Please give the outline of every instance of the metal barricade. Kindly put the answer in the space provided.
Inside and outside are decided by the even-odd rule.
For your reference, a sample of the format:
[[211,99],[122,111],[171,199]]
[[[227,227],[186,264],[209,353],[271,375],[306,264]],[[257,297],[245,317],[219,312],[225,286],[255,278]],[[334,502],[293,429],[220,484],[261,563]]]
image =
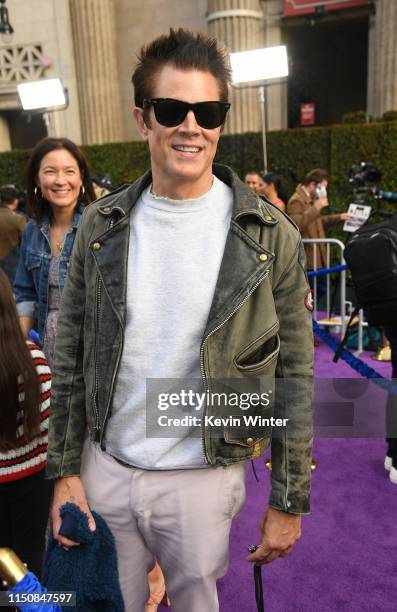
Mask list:
[[[326,279],[326,317],[319,321],[317,314],[318,309],[317,290],[317,276],[313,276],[313,302],[314,304],[313,315],[315,319],[321,326],[330,327],[338,327],[340,331],[339,335],[341,339],[345,336],[346,327],[354,308],[352,302],[346,300],[346,270],[341,270],[339,279],[340,315],[332,318],[331,305],[331,280],[329,274],[324,275]],[[303,239],[302,243],[312,245],[313,253],[313,271],[319,269],[317,263],[317,245],[322,244],[326,246],[326,267],[331,268],[331,249],[333,245],[336,250],[337,265],[346,265],[343,255],[345,246],[341,240],[330,238],[320,238],[316,239]],[[363,312],[361,309],[358,314],[357,350],[353,353],[357,356],[363,351],[363,329],[369,325],[364,318]]]
[[[325,275],[326,293],[326,317],[318,321],[318,276],[312,277],[313,285],[313,315],[315,319],[321,326],[332,327],[338,327],[340,331],[339,335],[342,339],[344,335],[349,317],[347,313],[346,292],[346,271],[342,270],[339,274],[339,287],[340,317],[331,317],[331,281],[329,273]],[[336,253],[337,263],[340,265],[345,265],[343,254],[345,246],[340,240],[331,238],[319,238],[317,239],[303,239],[302,242],[306,245],[312,245],[313,253],[313,270],[315,271],[322,268],[318,266],[317,257],[317,245],[324,245],[326,249],[326,268],[331,267],[331,246]]]
[[363,329],[364,327],[368,327],[368,323],[364,319],[364,314],[362,309],[361,308],[359,312],[358,333],[358,348],[355,354],[358,356],[363,350]]

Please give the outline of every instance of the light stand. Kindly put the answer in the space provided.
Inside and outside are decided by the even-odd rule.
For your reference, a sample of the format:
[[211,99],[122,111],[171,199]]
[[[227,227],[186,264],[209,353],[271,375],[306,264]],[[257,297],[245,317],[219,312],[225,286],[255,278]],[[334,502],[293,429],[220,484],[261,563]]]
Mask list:
[[48,135],[51,135],[52,127],[52,113],[59,110],[65,110],[69,104],[68,90],[62,87],[61,79],[55,78],[53,79],[47,79],[25,83],[21,83],[17,87],[23,109],[29,114],[42,114]]
[[285,46],[279,46],[234,53],[230,54],[230,58],[232,70],[232,84],[237,88],[259,88],[259,95],[261,119],[264,171],[267,172],[267,142],[266,101],[265,88],[269,85],[283,82],[288,75],[288,67],[287,50]]
[[268,172],[267,153],[266,118],[266,104],[265,89],[265,85],[259,87],[259,97],[261,117],[262,138],[263,150],[263,166],[265,174]]

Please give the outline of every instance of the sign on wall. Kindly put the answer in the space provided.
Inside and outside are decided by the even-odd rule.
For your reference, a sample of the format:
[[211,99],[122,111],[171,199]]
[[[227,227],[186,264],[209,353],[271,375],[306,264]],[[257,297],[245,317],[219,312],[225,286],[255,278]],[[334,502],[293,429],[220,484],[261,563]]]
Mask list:
[[300,107],[300,122],[301,126],[315,125],[315,103],[302,103]]
[[314,13],[318,10],[330,11],[335,10],[340,10],[369,4],[369,0],[284,0],[284,17],[288,17]]

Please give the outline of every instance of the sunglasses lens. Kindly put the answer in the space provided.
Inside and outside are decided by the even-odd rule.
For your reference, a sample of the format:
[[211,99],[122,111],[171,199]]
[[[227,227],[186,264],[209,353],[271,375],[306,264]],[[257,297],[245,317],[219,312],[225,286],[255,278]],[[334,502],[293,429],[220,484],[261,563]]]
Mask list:
[[195,112],[196,120],[198,124],[202,127],[206,129],[213,129],[218,127],[223,124],[225,120],[227,111],[227,107],[223,103],[219,102],[205,102],[203,103],[197,104]]
[[156,119],[160,124],[166,127],[174,127],[182,123],[184,120],[188,110],[187,106],[182,102],[177,100],[166,99],[160,100],[154,105],[154,111]]
[[165,99],[152,99],[153,106],[156,119],[160,124],[166,127],[174,127],[179,125],[184,121],[189,109],[194,110],[195,117],[198,125],[206,129],[213,129],[222,125],[225,120],[227,111],[229,107],[228,103],[218,102],[204,102],[191,105],[182,101],[164,98]]

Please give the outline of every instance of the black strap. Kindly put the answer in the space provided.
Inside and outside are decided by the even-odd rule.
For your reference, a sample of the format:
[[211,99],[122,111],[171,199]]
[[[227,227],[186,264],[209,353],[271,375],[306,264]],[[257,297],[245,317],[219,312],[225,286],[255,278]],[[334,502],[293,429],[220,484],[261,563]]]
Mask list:
[[257,482],[259,482],[259,478],[257,474],[256,468],[254,463],[252,459],[251,461],[251,465],[253,472],[255,478]]
[[254,563],[254,575],[255,589],[255,593],[257,608],[258,612],[264,612],[264,608],[263,589],[262,579],[261,566]]
[[343,350],[344,349],[348,339],[348,337],[351,331],[351,324],[356,315],[359,313],[360,307],[356,307],[353,311],[351,315],[348,323],[346,329],[345,334],[337,349],[333,358],[333,362],[336,363],[339,359]]

